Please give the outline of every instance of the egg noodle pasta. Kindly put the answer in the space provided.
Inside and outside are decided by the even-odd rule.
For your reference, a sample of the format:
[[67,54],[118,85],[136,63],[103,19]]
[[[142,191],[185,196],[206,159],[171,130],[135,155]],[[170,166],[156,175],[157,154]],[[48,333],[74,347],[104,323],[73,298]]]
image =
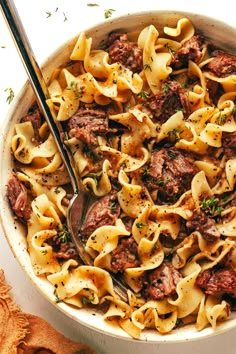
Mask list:
[[[103,311],[104,321],[115,323],[132,337],[138,339],[144,330],[153,330],[160,334],[165,334],[193,322],[199,331],[208,326],[217,327],[218,323],[227,320],[235,308],[236,290],[236,116],[236,56],[214,47],[203,34],[198,33],[188,18],[180,18],[174,27],[159,28],[151,23],[135,35],[116,31],[107,35],[101,47],[93,48],[93,38],[88,38],[85,32],[81,32],[66,65],[55,69],[48,84],[50,96],[47,102],[55,119],[61,124],[63,142],[73,157],[75,166],[86,189],[95,197],[78,235],[94,262],[93,266],[82,265],[66,225],[67,209],[72,193],[69,177],[52,136],[36,105],[16,124],[11,146],[16,168],[8,183],[8,198],[16,217],[25,224],[28,250],[34,272],[38,276],[44,277],[52,284],[55,301],[62,301],[78,308],[87,307]],[[124,302],[114,290],[110,272],[121,277],[128,286],[128,301]]]

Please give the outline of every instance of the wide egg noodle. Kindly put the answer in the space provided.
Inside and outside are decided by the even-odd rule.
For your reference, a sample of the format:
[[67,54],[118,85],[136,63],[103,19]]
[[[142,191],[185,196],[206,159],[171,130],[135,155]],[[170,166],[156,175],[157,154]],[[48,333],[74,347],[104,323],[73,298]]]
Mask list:
[[111,271],[111,252],[116,248],[118,244],[119,238],[124,236],[128,236],[130,233],[125,227],[119,218],[115,226],[111,225],[105,225],[98,228],[91,234],[86,244],[86,250],[90,254],[92,249],[92,255],[95,254],[94,265],[101,268],[105,268]]
[[59,264],[56,258],[52,248],[46,241],[56,235],[58,230],[62,229],[62,225],[59,217],[52,203],[48,199],[46,194],[40,194],[32,203],[32,214],[30,220],[28,221],[28,225],[27,242],[32,265],[34,271],[36,275],[38,275],[57,272],[60,268]]
[[53,203],[54,207],[59,215],[66,216],[67,212],[67,208],[63,203],[63,201],[66,196],[66,191],[60,186],[59,188],[56,184],[52,186],[48,186],[43,184],[41,184],[30,175],[31,174],[27,175],[27,170],[26,173],[17,173],[17,174],[19,181],[28,183],[32,192],[32,194],[35,198],[40,196],[42,195],[46,195],[50,202]]
[[153,202],[150,196],[145,188],[143,188],[139,185],[132,184],[132,180],[129,184],[129,179],[127,175],[124,171],[121,170],[118,177],[120,183],[122,187],[120,191],[117,194],[119,203],[122,209],[125,213],[127,215],[134,218],[138,216],[145,206],[149,206],[153,204]]
[[54,274],[50,274],[47,278],[53,285],[56,290],[56,294],[59,299],[78,307],[83,307],[87,300],[89,302],[93,304],[98,304],[105,296],[110,294],[115,298],[117,297],[113,289],[112,280],[108,272],[100,268],[92,266],[88,266],[84,265],[78,266],[76,262],[72,260],[68,260],[62,267],[58,272],[54,272]]
[[[138,309],[133,312],[131,317],[133,324],[137,327],[141,329],[148,328],[154,328],[161,333],[167,333],[171,331],[175,327],[177,319],[177,308],[171,304],[165,299],[164,300],[154,301],[149,301]],[[168,315],[165,319],[165,317],[168,313]]]
[[207,326],[209,323],[215,329],[217,325],[217,322],[221,322],[227,319],[229,315],[230,311],[227,302],[223,300],[219,303],[216,299],[216,298],[210,295],[206,296],[208,297],[203,297],[200,305],[196,322],[196,326],[197,330],[201,330]]
[[[182,318],[187,316],[195,311],[199,305],[204,295],[203,291],[198,287],[195,284],[196,279],[201,270],[201,268],[197,263],[195,264],[186,265],[184,271],[188,274],[184,278],[180,280],[176,287],[177,297],[176,301],[169,299],[168,302],[173,305],[177,307],[178,318]],[[187,269],[191,267],[191,270]]]
[[174,39],[180,42],[184,42],[190,39],[194,34],[195,30],[192,24],[189,20],[188,18],[182,18],[177,21],[177,24],[175,28],[173,28],[165,26],[164,29],[163,28],[165,34],[171,37],[172,37],[176,38]]
[[91,189],[96,196],[100,197],[105,195],[111,191],[111,183],[109,177],[109,173],[111,166],[110,162],[108,160],[104,160],[102,170],[100,175],[98,183],[96,179],[90,177],[86,177],[83,181],[83,184],[87,187]]
[[158,38],[159,34],[156,28],[152,24],[150,26],[144,29],[140,34],[138,40],[138,44],[143,50],[143,56],[144,70],[147,81],[151,90],[155,94],[159,91],[162,81],[166,80],[172,71],[171,66],[170,68],[171,55],[170,53],[162,52],[157,53],[155,48],[155,44]]
[[46,141],[38,145],[35,143],[34,136],[34,131],[31,122],[23,122],[25,123],[20,123],[15,126],[16,133],[12,140],[12,148],[15,159],[22,163],[27,164],[32,162],[34,158],[39,157],[43,157],[50,158],[54,156],[57,152],[57,147],[52,135],[52,134],[49,135]]
[[[129,112],[119,114],[115,115],[110,115],[109,119],[113,120],[129,128],[128,131],[123,133],[121,139],[121,152],[132,155],[136,154],[137,155],[139,151],[144,149],[143,146],[143,142],[147,139],[154,137],[156,134],[156,127],[151,120],[151,119],[141,112],[138,108],[134,108],[133,110],[129,110]],[[140,134],[140,130],[142,130],[142,134]]]

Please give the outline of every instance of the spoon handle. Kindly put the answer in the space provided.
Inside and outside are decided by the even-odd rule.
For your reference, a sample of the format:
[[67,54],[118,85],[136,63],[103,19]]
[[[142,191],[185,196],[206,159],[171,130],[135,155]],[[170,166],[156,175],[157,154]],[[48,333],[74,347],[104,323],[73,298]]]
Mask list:
[[36,60],[24,29],[19,15],[13,1],[11,0],[0,0],[1,9],[6,22],[22,61],[35,94],[40,108],[47,122],[56,142],[70,177],[73,189],[78,194],[78,185],[77,176],[67,150],[60,138],[60,130],[52,115],[49,107],[45,101],[50,97],[48,89],[39,66]]

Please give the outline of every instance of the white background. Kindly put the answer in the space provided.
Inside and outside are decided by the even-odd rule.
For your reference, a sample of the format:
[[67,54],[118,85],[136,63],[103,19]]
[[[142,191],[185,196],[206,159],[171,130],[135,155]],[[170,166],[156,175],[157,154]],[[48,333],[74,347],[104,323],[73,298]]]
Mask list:
[[[152,9],[189,11],[216,17],[235,26],[236,4],[230,0],[218,1],[204,0],[164,0],[160,1],[148,0],[137,1],[119,0],[37,0],[14,0],[31,43],[32,48],[39,64],[43,62],[46,58],[56,47],[75,35],[80,31],[98,22],[105,21],[104,12],[108,8],[114,10],[112,17],[131,12]],[[68,318],[44,298],[32,285],[30,281],[15,259],[0,228],[0,267],[4,269],[7,282],[13,287],[11,295],[25,312],[31,312],[44,318],[57,329],[73,339],[80,340],[92,346],[100,354],[127,354],[131,353],[140,354],[152,354],[157,353],[164,354],[200,354],[204,353],[213,354],[235,354],[236,339],[233,331],[198,341],[175,344],[148,344],[135,341],[121,341],[83,327],[79,324]],[[3,18],[0,12],[0,123],[4,122],[9,106],[7,99],[10,93],[7,89],[12,88],[15,96],[26,79],[26,75]],[[88,7],[87,3],[98,3],[98,7]],[[47,13],[52,13],[49,17]]]

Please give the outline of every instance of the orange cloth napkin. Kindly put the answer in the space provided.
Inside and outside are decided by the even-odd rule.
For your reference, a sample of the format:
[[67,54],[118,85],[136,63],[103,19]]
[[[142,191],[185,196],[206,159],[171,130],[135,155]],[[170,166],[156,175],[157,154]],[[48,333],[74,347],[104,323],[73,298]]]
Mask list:
[[13,301],[9,293],[11,287],[5,283],[4,271],[0,268],[0,353],[5,354],[85,354],[96,354],[96,352],[88,346],[80,342],[74,341],[66,337],[51,326],[48,322],[41,318],[32,314],[28,314],[21,311],[20,307]]

